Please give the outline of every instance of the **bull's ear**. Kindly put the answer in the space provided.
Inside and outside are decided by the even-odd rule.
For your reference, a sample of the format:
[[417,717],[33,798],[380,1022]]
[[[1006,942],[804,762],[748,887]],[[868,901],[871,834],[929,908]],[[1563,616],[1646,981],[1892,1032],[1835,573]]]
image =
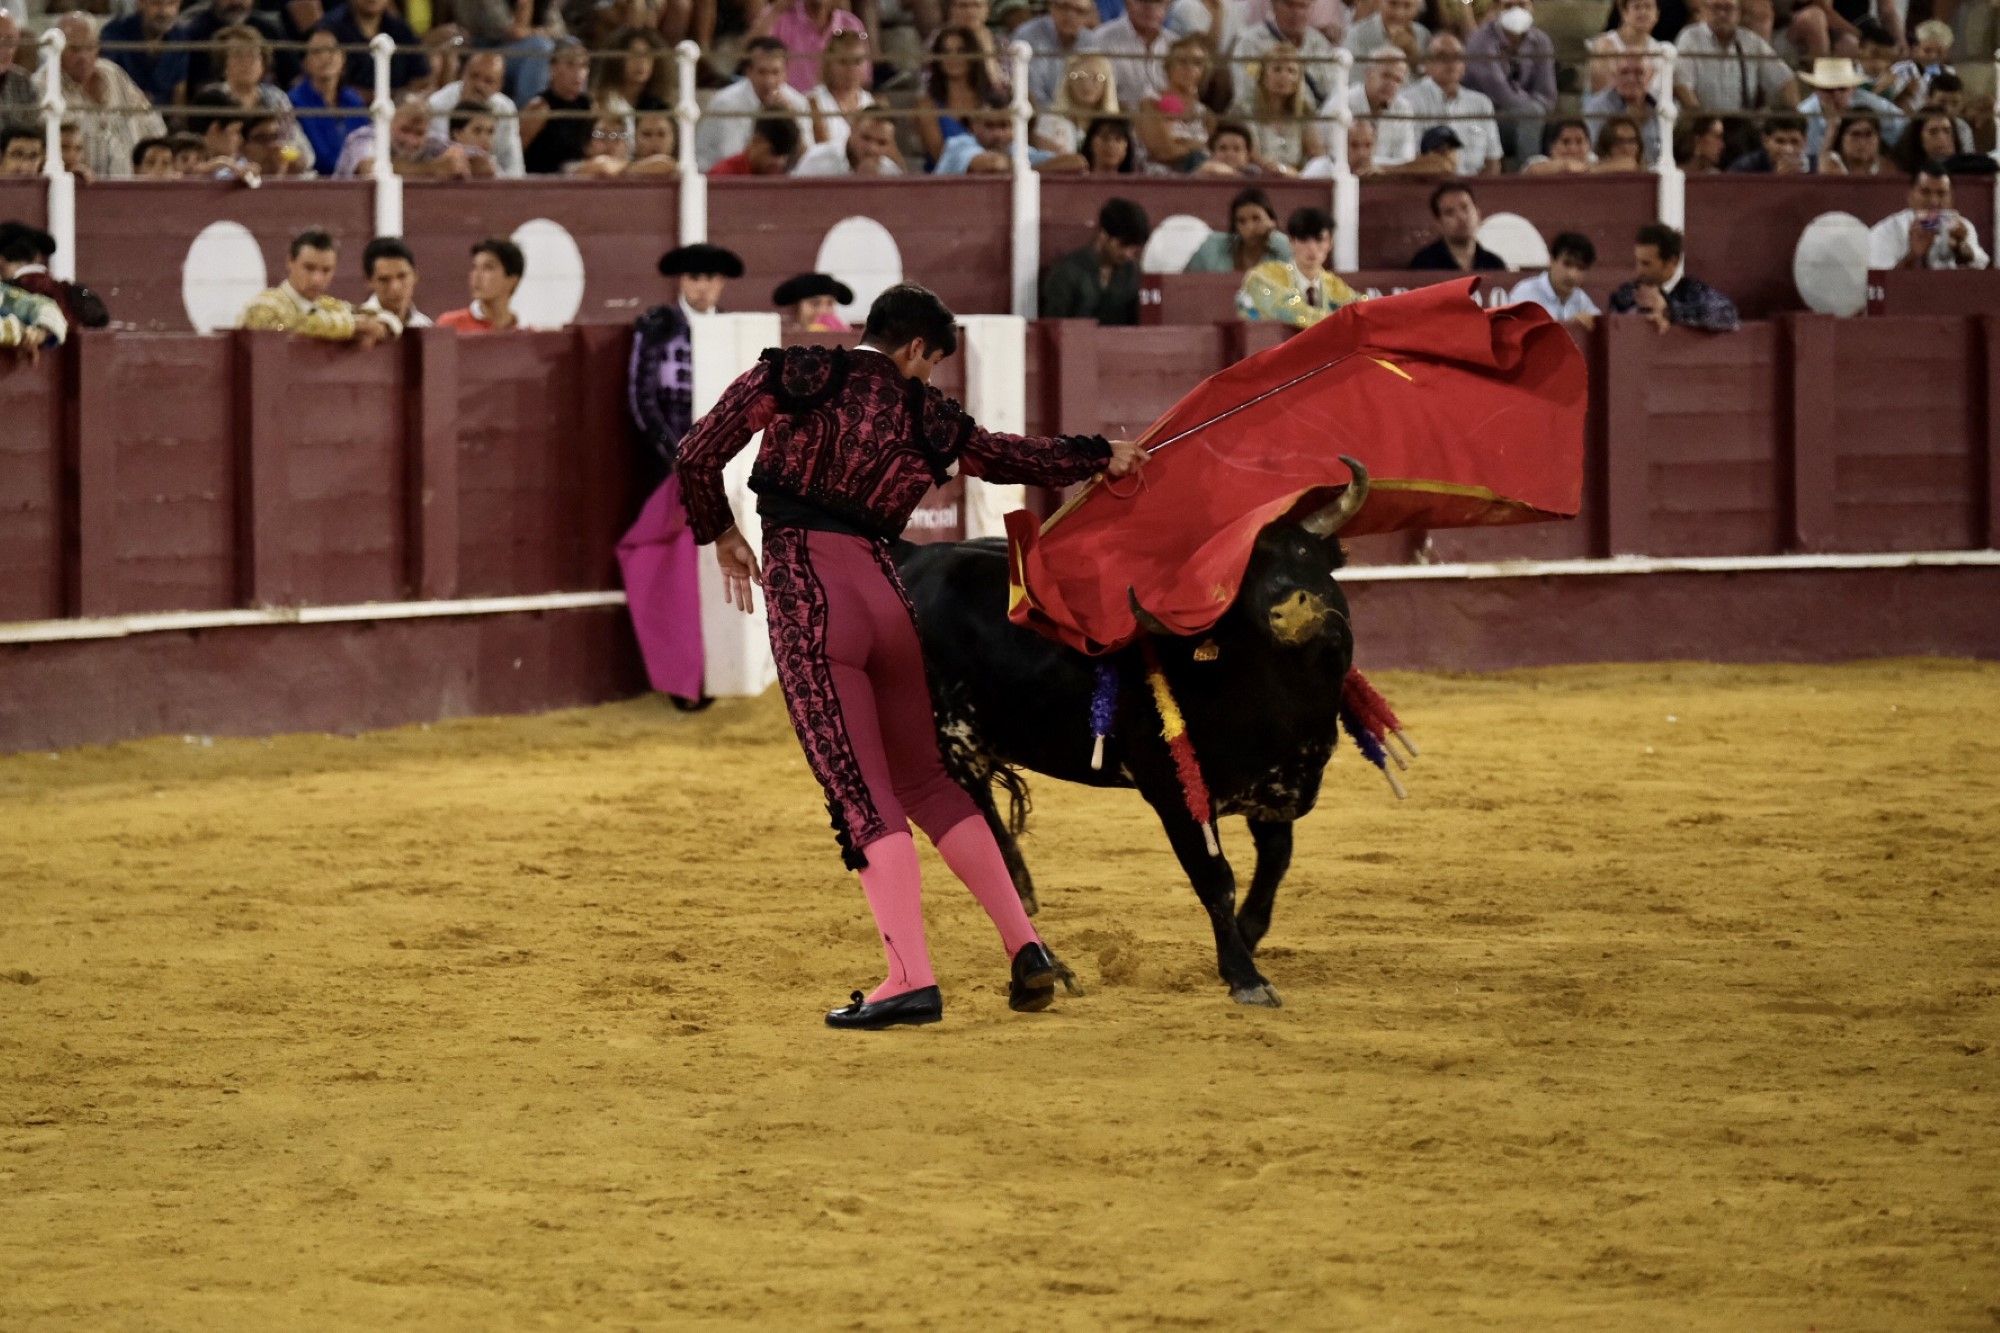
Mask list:
[[1143,607],[1136,595],[1136,590],[1128,587],[1128,598],[1131,609],[1140,627],[1149,633],[1173,638],[1172,631]]

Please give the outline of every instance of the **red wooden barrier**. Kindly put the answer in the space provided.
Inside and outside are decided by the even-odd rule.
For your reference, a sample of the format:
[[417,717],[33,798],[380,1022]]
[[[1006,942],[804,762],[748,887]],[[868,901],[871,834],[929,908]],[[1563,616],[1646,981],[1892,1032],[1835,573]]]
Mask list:
[[[1639,225],[1656,217],[1657,183],[1650,175],[1604,175],[1581,181],[1552,177],[1503,177],[1468,180],[1483,217],[1513,212],[1533,223],[1545,240],[1560,231],[1580,231],[1594,242],[1604,274],[1629,274],[1632,236]],[[1415,252],[1437,238],[1428,200],[1440,181],[1420,178],[1390,178],[1363,182],[1359,255],[1362,268],[1391,269],[1404,267]]]
[[40,179],[0,178],[0,220],[16,219],[41,228],[46,225],[47,185]]
[[1868,315],[1980,315],[2000,308],[2000,270],[1895,270],[1871,272],[1869,276]]

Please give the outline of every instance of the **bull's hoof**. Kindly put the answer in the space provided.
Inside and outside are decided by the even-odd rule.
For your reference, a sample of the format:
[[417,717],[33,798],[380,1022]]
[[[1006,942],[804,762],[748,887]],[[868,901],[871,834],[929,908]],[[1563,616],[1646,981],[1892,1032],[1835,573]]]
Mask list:
[[1252,986],[1231,989],[1231,998],[1238,1004],[1261,1007],[1274,1008],[1282,1007],[1282,1001],[1272,986],[1268,982]]
[[1075,973],[1069,966],[1058,957],[1051,954],[1057,977],[1068,994],[1073,997],[1082,997],[1085,991]]

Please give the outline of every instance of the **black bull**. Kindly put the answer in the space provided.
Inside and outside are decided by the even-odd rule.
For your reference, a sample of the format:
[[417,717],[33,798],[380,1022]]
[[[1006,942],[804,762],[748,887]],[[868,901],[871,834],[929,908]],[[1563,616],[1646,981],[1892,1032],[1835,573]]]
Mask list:
[[[995,540],[907,547],[897,557],[916,610],[949,764],[991,824],[1025,904],[1036,911],[1033,884],[1014,835],[1022,829],[1026,797],[1017,768],[1097,787],[1135,787],[1154,809],[1214,928],[1220,976],[1240,1003],[1277,1006],[1278,998],[1252,957],[1269,926],[1274,898],[1291,861],[1294,822],[1312,809],[1337,736],[1339,703],[1354,651],[1347,604],[1334,575],[1344,561],[1336,533],[1367,497],[1367,472],[1350,458],[1354,479],[1338,500],[1301,519],[1270,524],[1257,537],[1237,598],[1209,634],[1175,637],[1140,613],[1186,721],[1216,815],[1246,815],[1257,858],[1250,889],[1238,911],[1233,871],[1225,857],[1209,853],[1204,828],[1190,815],[1138,652],[1128,648],[1112,657],[1121,687],[1101,770],[1092,770],[1090,709],[1097,661],[1008,621],[1009,576],[1005,545]],[[1015,816],[1002,819],[991,790],[997,780],[1009,789]]]

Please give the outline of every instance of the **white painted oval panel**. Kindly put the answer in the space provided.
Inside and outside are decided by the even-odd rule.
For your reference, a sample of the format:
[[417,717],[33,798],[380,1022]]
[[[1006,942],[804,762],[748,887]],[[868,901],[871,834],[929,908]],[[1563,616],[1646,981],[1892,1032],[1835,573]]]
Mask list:
[[841,319],[858,326],[863,322],[872,303],[880,293],[904,281],[904,271],[899,246],[888,229],[872,217],[857,215],[843,218],[827,231],[814,258],[814,271],[827,273],[851,288],[855,300],[837,308]]
[[263,253],[254,235],[241,223],[220,220],[207,225],[191,243],[183,262],[182,279],[183,305],[191,326],[203,333],[235,328],[247,303],[269,287]]

